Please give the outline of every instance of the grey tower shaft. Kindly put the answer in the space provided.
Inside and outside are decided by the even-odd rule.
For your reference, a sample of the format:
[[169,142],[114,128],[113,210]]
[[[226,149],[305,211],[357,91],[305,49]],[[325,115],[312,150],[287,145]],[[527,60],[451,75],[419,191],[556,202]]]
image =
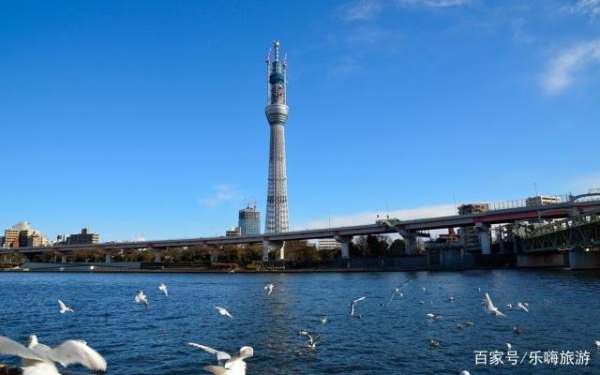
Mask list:
[[289,230],[286,164],[285,139],[284,127],[288,116],[288,107],[286,102],[287,74],[287,60],[280,61],[279,42],[275,41],[273,47],[273,57],[270,52],[266,60],[267,66],[268,89],[267,96],[267,105],[265,109],[265,113],[270,126],[270,142],[268,188],[265,233],[284,232]]
[[285,143],[285,130],[284,126],[288,109],[286,105],[268,105],[266,111],[270,126],[270,142],[269,165],[268,190],[265,233],[289,231],[288,214],[286,162]]

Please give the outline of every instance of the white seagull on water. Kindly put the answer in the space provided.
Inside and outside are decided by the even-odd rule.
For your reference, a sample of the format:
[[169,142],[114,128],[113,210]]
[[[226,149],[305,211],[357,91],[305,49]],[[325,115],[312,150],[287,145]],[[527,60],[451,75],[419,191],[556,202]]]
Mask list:
[[517,304],[517,308],[522,310],[526,312],[529,312],[526,302],[524,305],[524,303],[518,302]]
[[228,318],[233,318],[233,317],[225,308],[218,306],[214,305],[215,309],[217,310],[220,315],[230,317]]
[[267,295],[270,296],[274,288],[275,287],[273,283],[270,283],[266,285],[265,284],[264,288],[267,292]]
[[218,366],[205,366],[203,369],[216,375],[246,375],[246,364],[244,360],[253,356],[253,348],[248,346],[241,347],[238,354],[233,357],[226,352],[220,351],[200,344],[192,343],[187,343],[189,345],[207,352],[216,356],[218,364]]
[[0,336],[0,353],[6,355],[13,355],[22,358],[21,370],[23,375],[60,375],[54,363],[59,363],[64,367],[75,363],[80,364],[93,371],[100,372],[106,371],[107,365],[105,359],[85,342],[80,340],[68,340],[54,348],[39,343],[36,335],[31,335],[28,348],[21,344],[6,337]]
[[134,298],[135,302],[139,304],[144,304],[147,309],[148,306],[148,301],[146,296],[141,289],[140,289]]
[[488,313],[498,316],[505,316],[493,303],[488,293],[486,291],[485,296],[485,301],[484,299],[485,304],[485,307]]
[[316,350],[316,346],[317,344],[320,340],[320,336],[313,336],[306,331],[300,331],[300,335],[301,335],[306,337],[308,341],[307,344],[308,348],[312,350]]
[[67,312],[74,312],[74,310],[66,305],[63,301],[59,299],[58,302],[60,309],[60,313],[63,314]]
[[161,283],[158,288],[161,292],[163,292],[168,298],[168,291],[167,286],[163,283]]
[[359,298],[352,301],[350,306],[351,308],[350,314],[351,316],[362,317],[362,315],[360,314],[355,315],[355,309],[357,304],[362,301],[366,299],[366,296],[363,296]]

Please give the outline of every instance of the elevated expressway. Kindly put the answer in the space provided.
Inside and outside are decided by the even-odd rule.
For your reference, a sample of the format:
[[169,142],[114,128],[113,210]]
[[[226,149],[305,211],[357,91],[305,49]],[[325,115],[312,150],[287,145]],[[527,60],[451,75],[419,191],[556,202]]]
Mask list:
[[291,231],[279,233],[268,233],[259,235],[235,237],[207,237],[183,239],[125,242],[109,242],[94,244],[72,245],[54,245],[45,247],[5,248],[0,249],[0,255],[7,254],[26,254],[54,253],[64,256],[72,251],[91,250],[103,251],[108,254],[115,251],[137,249],[147,249],[154,250],[160,257],[160,252],[170,248],[178,248],[200,246],[214,246],[257,243],[270,244],[282,244],[286,241],[334,238],[342,243],[342,257],[348,257],[349,244],[354,236],[398,233],[406,239],[408,254],[412,251],[416,242],[416,237],[425,235],[421,232],[438,229],[475,226],[484,233],[493,224],[499,224],[538,219],[555,219],[600,212],[600,199],[585,195],[575,197],[568,201],[555,204],[532,207],[521,207],[493,210],[477,214],[448,216],[406,220],[389,219],[380,221],[374,224]]

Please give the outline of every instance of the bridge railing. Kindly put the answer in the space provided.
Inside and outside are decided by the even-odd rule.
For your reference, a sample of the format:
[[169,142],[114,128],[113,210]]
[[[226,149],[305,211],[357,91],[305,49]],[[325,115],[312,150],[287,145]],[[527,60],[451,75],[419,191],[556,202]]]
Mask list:
[[577,226],[589,224],[596,223],[600,222],[600,215],[585,215],[577,216],[565,219],[558,220],[545,224],[535,227],[531,230],[527,230],[523,238],[528,239],[541,236],[553,234],[557,232],[563,231]]

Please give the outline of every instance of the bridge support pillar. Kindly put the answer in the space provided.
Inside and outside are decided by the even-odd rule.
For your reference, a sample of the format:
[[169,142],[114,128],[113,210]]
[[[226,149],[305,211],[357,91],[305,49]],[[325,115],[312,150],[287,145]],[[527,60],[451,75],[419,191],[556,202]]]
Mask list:
[[403,238],[405,246],[405,254],[408,255],[415,255],[417,252],[417,239],[418,235],[417,233],[413,231],[401,230],[399,233]]
[[335,236],[334,238],[336,241],[341,243],[341,255],[342,259],[348,259],[350,258],[350,254],[349,252],[353,237],[351,236]]
[[105,263],[108,264],[112,262],[112,255],[110,253],[106,253],[105,256]]
[[154,254],[154,263],[161,263],[162,259],[160,253],[161,252],[156,251]]
[[263,241],[262,258],[263,262],[269,262],[269,253],[273,251],[279,251],[278,258],[280,260],[285,260],[285,241],[271,241],[265,240],[267,241]]
[[480,245],[481,247],[481,251],[483,255],[487,255],[491,254],[491,245],[490,228],[489,224],[477,223],[475,226],[478,232]]
[[61,258],[61,263],[63,263],[63,264],[67,263],[67,255],[65,254],[60,254]]

